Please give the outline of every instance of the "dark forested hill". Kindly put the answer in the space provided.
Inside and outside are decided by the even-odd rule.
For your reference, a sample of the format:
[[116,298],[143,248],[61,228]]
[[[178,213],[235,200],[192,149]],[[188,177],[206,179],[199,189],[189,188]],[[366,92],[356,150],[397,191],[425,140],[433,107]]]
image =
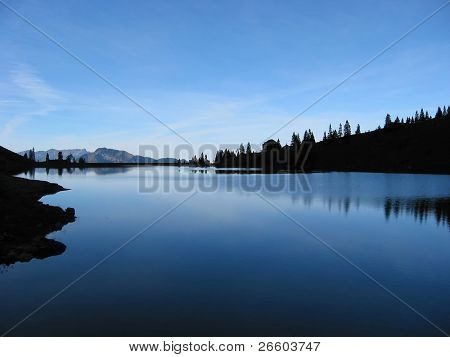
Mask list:
[[29,160],[1,146],[0,147],[0,172],[13,173],[26,169],[32,166],[33,163]]
[[413,125],[394,125],[388,128],[365,133],[317,143],[313,146],[305,167],[310,170],[337,171],[374,171],[397,172],[417,172],[450,173],[450,120],[446,119],[422,121]]
[[348,120],[336,130],[329,126],[328,131],[324,133],[322,141],[316,143],[314,133],[310,130],[306,130],[302,142],[299,133],[293,133],[290,145],[282,145],[279,140],[269,140],[264,143],[260,152],[252,151],[249,142],[246,149],[242,143],[237,151],[227,149],[218,151],[213,164],[217,167],[246,167],[260,168],[267,171],[349,171],[384,172],[439,173],[450,174],[450,110],[444,106],[442,110],[439,106],[436,115],[432,117],[422,109],[410,117],[392,120],[390,114],[386,115],[384,127],[380,126],[375,130],[362,133],[358,123],[353,134]]

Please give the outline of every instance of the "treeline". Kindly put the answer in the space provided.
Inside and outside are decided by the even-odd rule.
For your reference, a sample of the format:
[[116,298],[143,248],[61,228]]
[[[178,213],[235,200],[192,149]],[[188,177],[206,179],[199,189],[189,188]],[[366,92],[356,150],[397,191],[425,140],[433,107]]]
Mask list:
[[260,152],[253,151],[250,142],[245,147],[242,142],[238,149],[234,151],[227,149],[218,151],[215,156],[214,165],[219,168],[232,167],[258,168],[273,169],[280,169],[287,166],[293,169],[299,168],[306,153],[308,147],[315,143],[315,137],[312,131],[309,129],[304,132],[303,141],[299,133],[293,132],[290,144],[282,146],[279,139],[277,141],[273,140],[269,140],[264,143]]
[[[72,164],[76,164],[77,162],[75,158],[72,154],[69,154],[64,160],[63,153],[59,151],[55,160],[51,160],[48,152],[46,155],[45,163],[61,163]],[[34,162],[36,162],[35,153],[35,151],[34,146],[33,148],[23,155],[24,158]],[[82,165],[86,163],[85,159],[82,157],[78,159],[78,164]]]
[[[341,123],[340,122],[338,130],[334,129],[334,131],[331,124],[329,125],[328,132],[324,132],[323,139],[323,141],[331,140],[350,136],[352,135],[352,131],[350,123],[349,123],[347,119],[343,127]],[[358,123],[354,134],[357,135],[361,134],[360,126]]]
[[[404,125],[410,125],[434,119],[450,119],[450,108],[444,106],[442,110],[439,106],[434,117],[430,116],[428,112],[421,109],[415,112],[415,114],[410,117],[402,118],[397,117],[393,120],[390,114],[388,113],[385,118],[384,126],[382,127],[379,125],[376,130],[390,129],[394,128],[398,128]],[[332,128],[331,124],[329,125],[328,132],[324,132],[323,137],[323,142],[330,140],[338,139],[343,137],[347,137],[352,135],[357,135],[361,134],[360,124],[357,124],[354,134],[352,132],[350,124],[347,119],[343,126],[341,122],[337,130]]]
[[[189,161],[189,166],[198,167],[207,167],[211,165],[210,161],[208,159],[207,155],[206,155],[203,153],[202,152],[198,159],[197,156],[195,156],[190,160]],[[181,160],[178,159],[177,164],[179,166],[181,166]]]
[[[293,132],[290,144],[282,146],[279,139],[277,141],[270,139],[263,144],[261,151],[257,152],[253,150],[249,142],[245,147],[242,143],[237,150],[224,149],[217,152],[213,163],[217,168],[231,167],[278,169],[296,170],[301,166],[307,152],[316,141],[314,133],[309,129],[304,132],[303,141],[298,133]],[[390,114],[386,115],[383,127],[378,126],[374,131],[382,135],[390,132],[394,129],[399,129],[403,127],[415,128],[415,125],[424,122],[431,120],[439,120],[450,119],[450,109],[444,106],[442,110],[439,106],[434,117],[430,116],[428,112],[421,109],[411,116],[404,118],[397,117],[393,120]],[[324,144],[353,136],[358,136],[362,134],[359,123],[353,133],[350,122],[347,119],[344,124],[340,123],[336,130],[329,124],[328,131],[324,132],[322,143]],[[198,160],[199,166],[209,166],[211,162]],[[365,140],[366,136],[361,136],[361,140]],[[366,131],[367,134],[372,131]]]

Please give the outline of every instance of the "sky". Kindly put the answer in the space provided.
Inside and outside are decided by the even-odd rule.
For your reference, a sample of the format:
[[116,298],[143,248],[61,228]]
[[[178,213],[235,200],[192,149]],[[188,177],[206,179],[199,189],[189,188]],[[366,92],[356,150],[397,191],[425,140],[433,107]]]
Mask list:
[[[408,116],[422,107],[434,114],[438,106],[450,105],[450,5],[444,8],[280,131],[281,127],[444,4],[445,0],[411,1],[369,1],[233,0],[210,1],[197,0],[99,1],[0,0],[0,145],[18,152],[35,146],[36,150],[110,147],[138,154],[140,145],[151,145],[159,149],[152,156],[163,157],[174,153],[176,146],[190,144],[196,149],[206,144],[218,147],[237,145],[242,142],[250,142],[256,147],[270,136],[288,143],[293,131],[302,133],[309,128],[320,139],[330,123],[334,128],[348,119],[353,129],[360,123],[362,131],[374,129],[383,122],[387,111],[393,116]],[[35,29],[34,25],[53,38],[57,45]],[[23,19],[2,4],[6,4],[27,20]]]

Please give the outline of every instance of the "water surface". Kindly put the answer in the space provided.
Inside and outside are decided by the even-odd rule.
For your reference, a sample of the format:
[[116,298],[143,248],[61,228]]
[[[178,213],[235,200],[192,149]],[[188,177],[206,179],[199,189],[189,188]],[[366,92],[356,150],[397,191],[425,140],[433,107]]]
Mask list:
[[[449,223],[450,177],[439,175],[349,173],[279,174],[216,174],[213,169],[207,171],[161,167],[109,169],[66,172],[35,170],[34,178],[57,183],[71,190],[42,198],[45,203],[75,208],[77,221],[50,235],[68,246],[63,255],[0,268],[0,329],[4,332],[112,252],[128,242],[112,256],[17,327],[9,334],[23,336],[105,336],[124,335],[147,336],[253,336],[438,336],[450,331],[450,246]],[[413,307],[432,323],[415,313],[407,305]]]

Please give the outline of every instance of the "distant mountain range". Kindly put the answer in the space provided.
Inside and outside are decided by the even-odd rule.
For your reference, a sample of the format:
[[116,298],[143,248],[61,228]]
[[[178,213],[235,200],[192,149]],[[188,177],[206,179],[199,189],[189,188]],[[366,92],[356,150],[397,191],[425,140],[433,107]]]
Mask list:
[[[89,154],[89,152],[85,149],[75,149],[63,150],[49,149],[51,150],[43,151],[36,151],[35,154],[35,160],[41,162],[46,160],[46,156],[48,152],[50,160],[54,160],[57,159],[58,152],[63,152],[63,156],[64,160],[69,154],[72,154],[74,158],[78,161],[82,156]],[[28,151],[24,151],[17,153],[22,156],[26,153],[28,154]]]
[[[133,155],[125,151],[106,148],[98,148],[93,152],[89,152],[85,149],[69,149],[63,150],[51,149],[47,151],[35,151],[35,157],[36,161],[45,161],[48,152],[50,160],[54,160],[57,158],[58,152],[62,152],[64,160],[71,153],[77,162],[81,157],[88,163],[176,163],[178,159],[172,158],[155,159],[137,155]],[[23,151],[18,153],[22,156],[29,151]]]

